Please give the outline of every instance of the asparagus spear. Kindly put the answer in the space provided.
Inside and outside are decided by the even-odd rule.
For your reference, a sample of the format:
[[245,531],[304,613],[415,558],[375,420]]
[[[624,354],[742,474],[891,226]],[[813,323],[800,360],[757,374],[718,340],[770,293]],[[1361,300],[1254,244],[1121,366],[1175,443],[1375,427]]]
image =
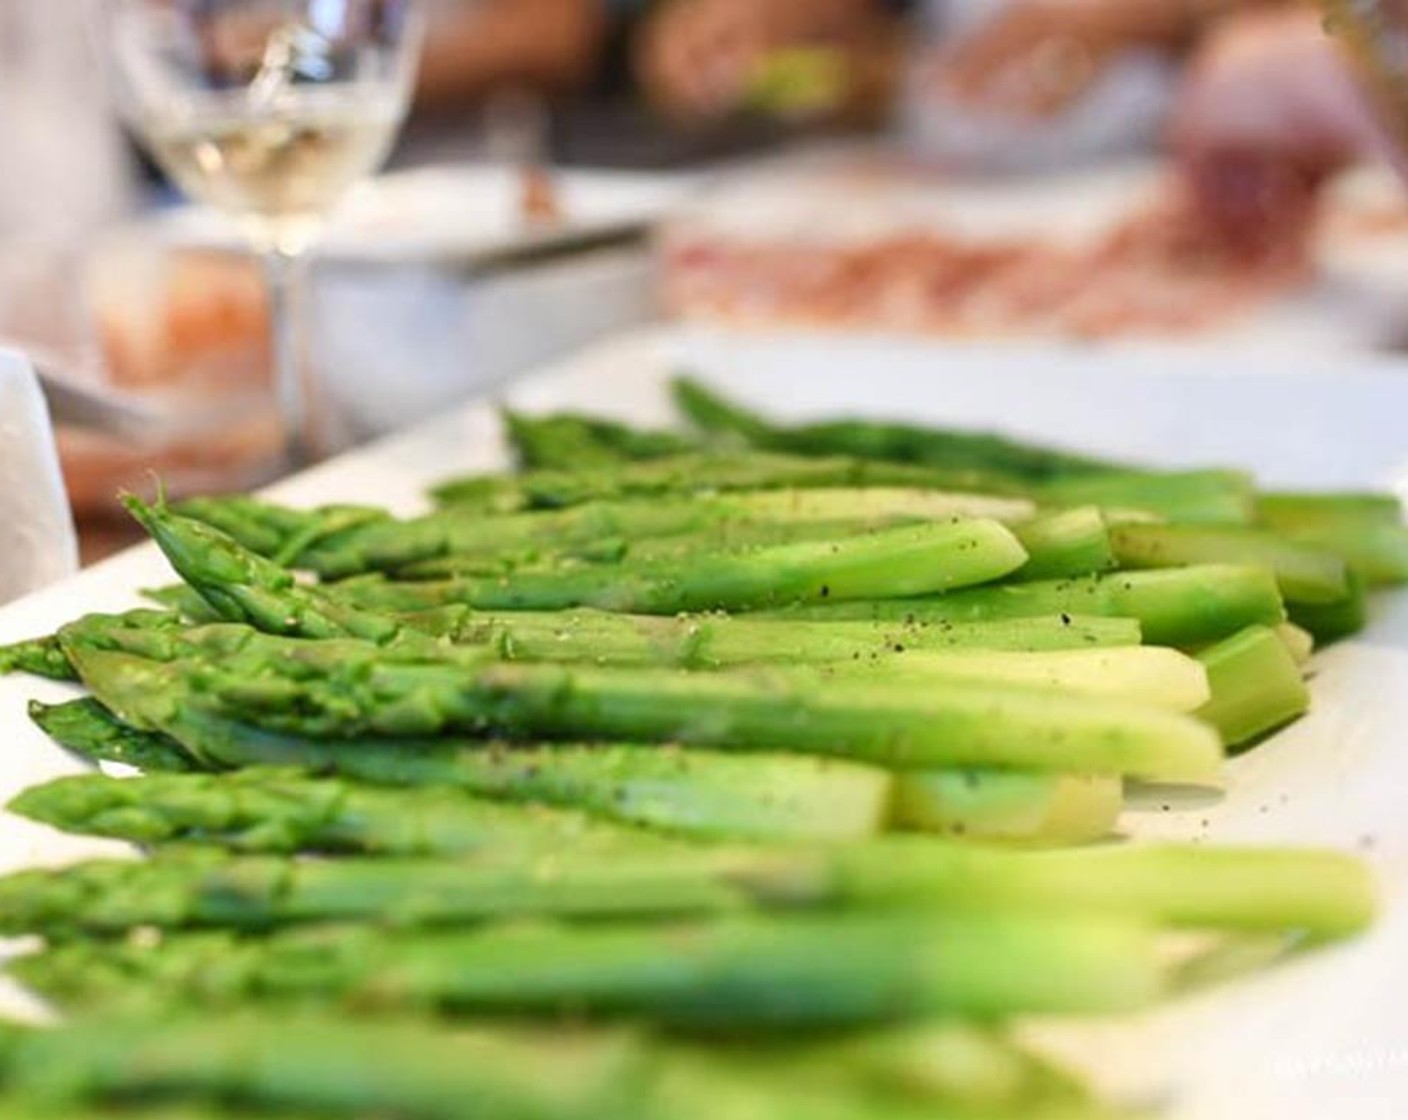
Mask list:
[[1098,473],[1117,468],[1116,463],[1013,441],[994,435],[866,421],[839,421],[794,428],[778,427],[688,378],[677,378],[673,386],[675,403],[688,418],[706,433],[739,436],[749,445],[769,450],[822,455],[846,454],[858,457],[948,468],[984,470],[1031,481],[1071,473]]
[[347,606],[318,590],[299,586],[290,572],[275,563],[240,546],[234,538],[207,524],[174,514],[163,507],[154,507],[129,494],[122,499],[127,510],[151,535],[176,570],[219,616],[247,622],[264,631],[316,638],[348,635],[387,645],[395,640],[414,641],[395,620]]
[[1199,712],[1200,717],[1217,728],[1227,748],[1243,747],[1304,714],[1310,706],[1310,696],[1299,666],[1285,644],[1272,629],[1253,626],[1198,653],[1198,660],[1205,666],[1212,691],[1211,699]]
[[1133,472],[1054,477],[1033,487],[1031,495],[1048,505],[1065,506],[1094,504],[1109,509],[1136,510],[1174,521],[1211,524],[1246,524],[1253,517],[1253,487],[1250,477],[1243,472],[1226,470],[1196,470],[1181,472]]
[[246,495],[224,495],[216,497],[197,497],[184,500],[175,507],[181,515],[206,523],[232,537],[246,548],[282,563],[291,563],[305,552],[329,541],[356,536],[369,526],[390,521],[392,516],[386,510],[374,507],[332,505],[310,510],[292,509]]
[[0,675],[15,672],[22,672],[55,680],[70,681],[77,678],[53,635],[20,641],[0,648]]
[[225,534],[199,522],[132,500],[129,505],[181,574],[221,616],[271,632],[313,637],[354,636],[421,649],[411,632],[426,631],[461,643],[493,646],[503,657],[554,660],[590,659],[601,663],[662,664],[702,667],[776,660],[830,660],[902,648],[907,649],[1065,645],[1110,640],[1086,623],[1075,625],[901,627],[860,623],[837,626],[791,625],[713,617],[693,619],[634,618],[590,611],[569,615],[520,612],[494,616],[459,610],[397,618],[371,613],[363,607],[423,597],[424,588],[387,588],[334,597],[324,590],[296,585],[287,571],[245,550]]
[[752,490],[893,487],[917,489],[982,489],[962,482],[985,483],[985,476],[948,475],[918,467],[839,457],[810,457],[748,451],[720,452],[700,451],[641,462],[629,462],[600,467],[577,465],[556,470],[541,470],[519,475],[492,475],[451,479],[431,489],[431,496],[442,505],[500,513],[568,507],[591,501],[687,494],[710,494]]
[[[865,1044],[767,1048],[779,1069],[695,1045],[662,1045],[637,1034],[601,1030],[438,1029],[416,1019],[364,1020],[303,1011],[245,1009],[216,1018],[177,1014],[93,1018],[78,1025],[24,1035],[11,1045],[16,1081],[39,1116],[79,1119],[79,1100],[135,1102],[151,1120],[187,1120],[185,1109],[168,1117],[141,1107],[149,1099],[221,1099],[294,1120],[300,1108],[320,1117],[385,1115],[412,1120],[472,1120],[486,1116],[529,1120],[707,1120],[721,1115],[775,1120],[944,1120],[981,1114],[991,1120],[1092,1120],[1107,1115],[1061,1076],[991,1037],[955,1028],[888,1034]],[[551,1054],[553,1077],[543,1078],[543,1054]]]
[[1000,651],[922,652],[865,660],[847,660],[815,666],[794,666],[784,671],[789,678],[802,682],[833,680],[879,681],[888,684],[906,684],[920,690],[951,681],[971,681],[975,684],[1008,684],[1051,688],[1074,694],[1121,699],[1179,711],[1195,711],[1211,698],[1205,669],[1198,661],[1173,649],[1138,646],[1114,649],[1082,649],[1045,652]]
[[[79,1101],[127,1101],[196,1096],[230,1101],[260,1110],[307,1109],[324,1116],[392,1115],[420,1120],[464,1120],[476,1116],[525,1117],[534,1120],[590,1120],[605,1116],[645,1120],[651,1058],[641,1039],[631,1034],[531,1031],[440,1029],[416,1020],[360,1022],[342,1016],[239,1010],[212,1017],[174,1014],[93,1018],[53,1030],[27,1032],[8,1045],[7,1072],[14,1090],[54,1116],[66,1116]],[[544,1053],[552,1054],[552,1077],[542,1077]]]
[[1336,601],[1325,603],[1298,602],[1286,605],[1289,621],[1310,633],[1318,644],[1330,643],[1356,634],[1366,626],[1368,606],[1364,582],[1356,570],[1350,569],[1347,580],[1348,596]]
[[314,778],[295,770],[257,767],[231,774],[164,774],[120,781],[93,774],[60,778],[26,790],[10,803],[8,810],[70,832],[95,834],[147,844],[175,841],[216,842],[235,851],[277,853],[308,851],[359,852],[396,855],[451,855],[498,851],[541,852],[642,848],[649,851],[661,841],[642,830],[610,825],[577,812],[532,806],[513,808],[468,797],[462,791],[444,787],[395,792],[332,778]]
[[628,615],[599,611],[486,613],[439,610],[401,616],[409,626],[451,638],[458,645],[491,647],[506,660],[574,662],[709,669],[764,663],[816,664],[860,658],[893,662],[892,655],[931,651],[1090,651],[1139,645],[1139,624],[1127,619],[1048,617],[957,623],[836,621],[832,622],[717,615],[672,617]]
[[960,496],[923,490],[806,489],[745,492],[710,497],[685,495],[584,504],[564,509],[494,516],[448,510],[405,521],[366,518],[348,525],[348,515],[336,508],[330,511],[294,511],[245,499],[237,500],[233,514],[219,509],[219,500],[182,503],[177,512],[213,524],[255,552],[332,579],[378,570],[392,571],[445,556],[496,555],[546,548],[554,551],[598,544],[604,537],[633,540],[715,529],[725,525],[829,523],[903,517],[949,516],[957,503],[1019,517],[1030,506],[978,496]]
[[648,460],[690,452],[697,441],[673,432],[643,430],[602,418],[563,413],[547,416],[532,416],[504,408],[501,415],[510,442],[523,468],[558,468],[567,470],[617,464],[624,460]]
[[1327,549],[1349,562],[1370,587],[1408,581],[1408,527],[1404,527],[1402,506],[1396,495],[1377,493],[1263,493],[1256,499],[1257,522],[1290,540]]
[[168,849],[145,861],[99,860],[54,870],[24,871],[0,878],[0,929],[9,934],[114,934],[141,927],[178,929],[207,926],[260,930],[282,925],[359,920],[398,926],[454,925],[518,917],[661,919],[676,915],[729,914],[747,909],[932,911],[935,915],[1003,912],[1076,916],[1098,914],[1207,929],[1304,930],[1321,937],[1359,932],[1371,918],[1372,896],[1366,872],[1356,860],[1336,853],[1269,849],[1161,847],[1029,853],[921,840],[890,839],[829,849],[719,848],[605,843],[599,848],[487,852],[476,860],[349,858],[315,861]]
[[1303,667],[1310,661],[1314,651],[1314,637],[1309,632],[1287,621],[1273,629],[1296,663]]
[[1273,528],[1280,528],[1306,524],[1400,525],[1403,521],[1402,503],[1396,495],[1382,492],[1263,492],[1257,495],[1256,512],[1258,521]]
[[1028,557],[1016,539],[996,521],[975,520],[907,526],[829,542],[812,542],[762,549],[749,553],[703,553],[675,562],[612,565],[559,571],[519,571],[503,578],[470,578],[423,585],[420,602],[427,606],[458,602],[490,609],[556,609],[579,606],[652,614],[721,609],[744,609],[811,601],[838,601],[887,595],[921,594],[990,581],[1019,568]]
[[896,599],[791,608],[779,617],[834,621],[862,619],[877,621],[917,620],[934,623],[1066,613],[1070,615],[1105,615],[1138,619],[1145,641],[1154,645],[1195,646],[1218,640],[1253,624],[1276,625],[1286,620],[1286,610],[1272,574],[1257,566],[1199,565],[1182,568],[974,588],[921,599]]
[[1204,563],[1258,564],[1273,571],[1286,602],[1320,604],[1337,602],[1349,596],[1348,573],[1345,563],[1332,552],[1287,541],[1274,533],[1244,526],[1209,526],[1178,524],[1119,525],[1110,530],[1113,548],[1120,565],[1127,568],[1165,568]]
[[1112,919],[894,913],[782,918],[743,916],[677,925],[502,926],[470,931],[388,933],[365,927],[285,933],[245,942],[222,935],[167,939],[153,949],[138,943],[97,947],[79,943],[15,962],[11,970],[37,991],[71,1005],[120,995],[142,977],[167,992],[222,1004],[260,997],[341,1000],[387,1010],[432,1007],[463,1011],[640,1017],[676,1027],[778,1029],[896,1022],[942,1014],[982,1015],[1124,1011],[1148,1005],[1160,990],[1154,938],[1140,925]]
[[[804,681],[763,671],[699,674],[643,669],[601,669],[489,662],[478,666],[464,657],[384,659],[378,647],[348,639],[311,643],[263,636],[247,659],[191,658],[180,666],[199,704],[272,730],[324,738],[499,732],[515,737],[545,736],[685,742],[698,746],[829,754],[901,769],[959,766],[992,766],[1131,775],[1193,781],[1215,780],[1220,772],[1221,748],[1207,727],[1177,713],[1111,700],[1064,695],[1045,689],[935,681],[920,695],[901,685],[851,680]],[[95,693],[94,666],[112,653],[69,654]]]
[[120,762],[147,771],[180,773],[195,770],[199,764],[173,741],[155,732],[138,730],[125,725],[94,699],[87,697],[54,705],[31,701],[28,708],[29,717],[61,746],[94,761]]
[[736,755],[692,749],[688,753],[642,745],[516,748],[481,741],[384,739],[332,742],[267,731],[199,709],[179,667],[127,655],[88,649],[76,654],[85,679],[100,700],[135,728],[166,734],[196,759],[209,766],[290,765],[391,786],[447,785],[496,800],[525,801],[580,808],[597,815],[693,834],[766,838],[851,838],[874,834],[882,825],[890,795],[890,775],[884,771],[839,760],[768,754]]
[[1118,778],[972,770],[960,771],[905,772],[896,777],[893,820],[900,827],[964,838],[1059,845],[1082,843],[1105,837],[1113,831],[1124,799]]
[[855,536],[906,523],[958,516],[989,517],[1005,522],[1029,554],[1019,578],[1041,578],[1086,574],[1115,566],[1104,518],[1093,506],[1032,517],[1026,504],[971,495],[875,489],[869,492],[875,505],[869,516],[831,521],[723,522],[708,529],[630,541],[620,538],[606,538],[558,550],[536,548],[520,553],[449,555],[397,568],[397,578],[419,580],[468,575],[502,575],[523,568],[591,563],[678,561],[700,551],[733,551]]

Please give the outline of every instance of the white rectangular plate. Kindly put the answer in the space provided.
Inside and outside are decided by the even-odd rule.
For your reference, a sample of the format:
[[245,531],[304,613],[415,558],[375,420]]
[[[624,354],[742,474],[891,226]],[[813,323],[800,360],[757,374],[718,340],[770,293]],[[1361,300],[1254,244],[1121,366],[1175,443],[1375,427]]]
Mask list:
[[[1408,912],[1401,900],[1408,868],[1408,594],[1384,595],[1368,632],[1317,656],[1314,713],[1233,765],[1226,798],[1205,804],[1158,804],[1126,814],[1127,829],[1135,835],[1325,845],[1361,852],[1380,876],[1386,915],[1371,934],[1139,1019],[1041,1029],[1041,1037],[1112,1089],[1143,1095],[1175,1093],[1178,1119],[1309,1120],[1408,1116]],[[1328,369],[1320,359],[1242,357],[1206,350],[961,347],[838,338],[733,338],[688,332],[654,331],[611,342],[518,384],[506,397],[521,409],[580,409],[644,423],[668,423],[667,375],[684,367],[780,417],[796,420],[843,412],[1004,430],[1098,452],[1166,464],[1245,463],[1268,484],[1311,487],[1378,485],[1408,493],[1408,372],[1400,365],[1360,361]],[[415,511],[424,485],[449,473],[500,468],[507,461],[492,408],[486,401],[289,481],[274,492],[290,502],[358,501]],[[133,606],[138,588],[170,581],[168,570],[151,548],[140,548],[0,611],[0,642],[47,631],[83,611]],[[28,725],[23,701],[65,694],[62,685],[0,678],[0,797],[78,766]],[[0,868],[61,861],[113,847],[56,834],[0,815]]]

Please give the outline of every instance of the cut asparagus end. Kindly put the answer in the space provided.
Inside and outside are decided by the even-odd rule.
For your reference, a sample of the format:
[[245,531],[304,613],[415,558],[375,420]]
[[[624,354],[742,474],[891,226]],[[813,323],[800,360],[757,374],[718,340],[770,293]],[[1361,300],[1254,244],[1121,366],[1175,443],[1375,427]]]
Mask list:
[[1293,542],[1268,531],[1244,526],[1213,526],[1174,524],[1116,526],[1111,532],[1112,548],[1121,566],[1134,569],[1164,568],[1206,563],[1230,563],[1260,565],[1273,571],[1285,600],[1296,603],[1327,604],[1342,600],[1350,593],[1347,567],[1342,558],[1330,551]]
[[1116,566],[1109,529],[1097,507],[1082,507],[1047,514],[1011,526],[1029,555],[1029,560],[1014,576],[1019,579],[1032,580],[1079,576],[1105,571]]
[[910,771],[896,775],[893,820],[898,827],[973,839],[1048,844],[1079,844],[1104,837],[1113,831],[1123,802],[1122,784],[1118,778],[992,771]]
[[930,684],[956,680],[1045,688],[1079,695],[1120,699],[1176,711],[1193,712],[1212,698],[1205,669],[1197,660],[1175,650],[1150,646],[1133,646],[1113,649],[1083,649],[1042,652],[968,650],[960,652],[909,650],[893,657],[840,661],[833,664],[787,670],[796,679],[874,680],[890,684],[907,684],[921,691]]
[[1304,714],[1309,709],[1310,695],[1298,663],[1277,632],[1265,627],[1251,627],[1199,653],[1198,660],[1205,666],[1213,697],[1198,712],[1199,717],[1216,727],[1227,748],[1243,747]]

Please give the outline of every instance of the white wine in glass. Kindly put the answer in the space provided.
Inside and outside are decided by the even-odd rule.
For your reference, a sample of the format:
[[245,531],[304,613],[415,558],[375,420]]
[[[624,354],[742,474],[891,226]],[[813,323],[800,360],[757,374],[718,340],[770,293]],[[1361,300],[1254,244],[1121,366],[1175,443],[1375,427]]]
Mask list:
[[350,188],[382,163],[406,111],[420,39],[420,15],[416,0],[94,0],[123,115],[159,164],[186,194],[234,218],[265,261],[269,289],[276,383],[292,464],[314,460],[330,450],[326,414],[304,357],[301,259],[316,241],[329,214]]

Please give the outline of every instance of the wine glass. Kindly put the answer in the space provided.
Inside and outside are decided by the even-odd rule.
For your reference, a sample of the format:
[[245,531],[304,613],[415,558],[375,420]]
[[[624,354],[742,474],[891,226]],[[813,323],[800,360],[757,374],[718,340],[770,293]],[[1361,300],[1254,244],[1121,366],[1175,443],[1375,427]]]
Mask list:
[[101,47],[109,61],[118,110],[157,162],[188,195],[234,218],[263,260],[269,297],[275,388],[285,427],[290,466],[313,461],[332,450],[327,414],[304,354],[303,265],[331,210],[350,188],[384,160],[406,112],[423,28],[419,0],[92,0]]

